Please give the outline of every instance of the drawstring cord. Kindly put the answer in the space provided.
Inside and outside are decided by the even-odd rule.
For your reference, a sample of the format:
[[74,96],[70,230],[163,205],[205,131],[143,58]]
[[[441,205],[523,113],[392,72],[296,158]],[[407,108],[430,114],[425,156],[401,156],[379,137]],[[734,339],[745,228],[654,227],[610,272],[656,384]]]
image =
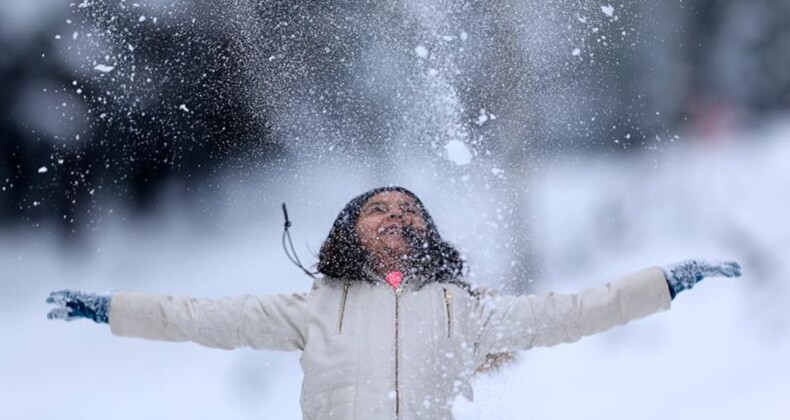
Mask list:
[[284,230],[282,238],[282,245],[286,255],[292,263],[298,267],[311,278],[316,279],[315,273],[313,273],[306,269],[301,262],[295,250],[289,230],[292,224],[289,219],[285,203],[283,201],[282,207],[285,221],[284,224]]

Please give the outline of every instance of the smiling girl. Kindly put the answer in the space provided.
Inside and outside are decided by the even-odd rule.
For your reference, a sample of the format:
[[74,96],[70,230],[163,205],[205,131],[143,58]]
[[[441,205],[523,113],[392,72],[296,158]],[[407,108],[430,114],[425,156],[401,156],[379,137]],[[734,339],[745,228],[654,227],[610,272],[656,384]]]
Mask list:
[[205,346],[228,349],[246,347],[263,350],[301,351],[301,366],[304,373],[301,402],[304,419],[451,419],[453,401],[460,395],[472,400],[472,377],[510,352],[574,341],[668,308],[677,293],[692,287],[706,276],[740,276],[738,263],[712,263],[696,260],[645,269],[609,283],[574,294],[504,295],[476,290],[463,278],[464,264],[459,252],[441,237],[435,223],[416,195],[401,187],[387,187],[371,190],[351,200],[341,211],[319,253],[318,276],[310,292],[285,295],[205,299],[122,292],[103,296],[67,290],[52,293],[47,301],[58,306],[49,313],[49,318],[70,320],[84,317],[109,326],[114,335],[169,341],[191,341]]

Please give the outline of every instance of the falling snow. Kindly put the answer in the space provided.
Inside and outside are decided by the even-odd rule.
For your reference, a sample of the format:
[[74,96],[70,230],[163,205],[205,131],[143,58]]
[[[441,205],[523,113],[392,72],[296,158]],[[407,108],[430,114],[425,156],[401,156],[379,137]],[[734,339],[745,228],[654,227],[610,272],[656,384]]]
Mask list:
[[450,161],[460,166],[467,165],[472,162],[472,154],[466,144],[458,140],[450,140],[445,146],[447,157]]
[[94,67],[95,71],[96,70],[103,73],[107,73],[113,70],[116,67],[103,64],[99,64]]

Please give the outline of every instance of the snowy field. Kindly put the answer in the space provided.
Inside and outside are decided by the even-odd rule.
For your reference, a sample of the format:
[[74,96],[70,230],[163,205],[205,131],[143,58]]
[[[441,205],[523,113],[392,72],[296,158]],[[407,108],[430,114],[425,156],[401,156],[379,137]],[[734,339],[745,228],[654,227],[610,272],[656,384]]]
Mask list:
[[[680,294],[669,311],[576,343],[524,352],[515,364],[477,379],[475,403],[459,401],[455,408],[459,419],[745,419],[777,420],[790,418],[790,317],[785,303],[790,299],[787,257],[790,253],[790,193],[790,125],[778,126],[722,139],[680,143],[617,158],[587,157],[544,165],[523,189],[528,192],[540,260],[539,291],[575,291],[643,267],[693,257],[732,258],[742,263],[745,276],[739,279],[707,279],[694,290]],[[46,320],[48,291],[72,287],[90,291],[121,289],[215,297],[248,293],[284,293],[309,289],[310,281],[286,261],[279,244],[282,225],[279,202],[288,201],[295,225],[294,236],[304,261],[317,250],[335,215],[350,197],[376,184],[338,169],[316,168],[288,182],[267,182],[266,178],[229,183],[214,212],[196,219],[179,200],[164,204],[165,216],[129,220],[121,207],[80,244],[65,245],[46,225],[34,232],[0,231],[0,280],[3,284],[0,359],[0,397],[3,419],[298,419],[301,374],[296,353],[208,350],[192,344],[170,344],[112,337],[107,327],[87,322],[62,323]],[[423,197],[444,235],[466,252],[480,282],[497,285],[497,281],[482,278],[509,263],[493,251],[500,238],[486,236],[486,208],[459,184],[425,177],[404,167],[391,181],[409,187]]]

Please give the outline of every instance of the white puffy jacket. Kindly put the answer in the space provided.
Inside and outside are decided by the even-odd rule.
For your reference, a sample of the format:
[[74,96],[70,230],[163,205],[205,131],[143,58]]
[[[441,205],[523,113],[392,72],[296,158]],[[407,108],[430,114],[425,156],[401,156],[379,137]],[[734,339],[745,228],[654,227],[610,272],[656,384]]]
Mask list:
[[301,402],[304,419],[370,420],[375,419],[450,419],[452,403],[459,394],[472,399],[471,379],[477,368],[485,363],[486,355],[574,341],[669,307],[670,296],[663,272],[658,268],[649,268],[603,286],[591,288],[578,294],[537,296],[494,296],[472,293],[454,284],[432,283],[416,286],[420,281],[407,278],[398,292],[380,278],[373,282],[319,279],[309,293],[271,296],[246,296],[213,300],[123,292],[113,295],[109,318],[112,332],[117,335],[169,341],[192,341],[206,346],[226,349],[248,347],[264,350],[302,351],[301,364],[304,374]]

